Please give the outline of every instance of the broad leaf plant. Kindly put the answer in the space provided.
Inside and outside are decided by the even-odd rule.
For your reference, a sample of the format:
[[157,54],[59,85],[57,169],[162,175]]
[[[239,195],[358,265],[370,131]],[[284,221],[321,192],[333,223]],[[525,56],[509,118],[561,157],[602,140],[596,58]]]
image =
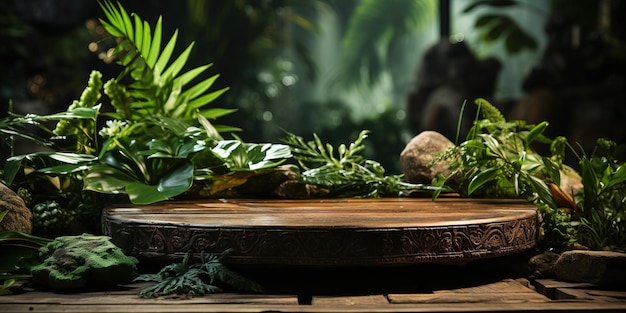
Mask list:
[[[47,146],[49,151],[9,157],[3,171],[3,180],[15,189],[37,190],[37,203],[51,197],[64,204],[98,202],[83,198],[95,194],[120,195],[137,204],[149,204],[182,195],[198,180],[210,180],[219,176],[223,183],[232,173],[245,171],[250,175],[262,170],[273,168],[291,156],[288,147],[283,145],[245,143],[240,140],[224,140],[221,134],[240,130],[235,127],[212,124],[215,119],[230,114],[233,110],[208,107],[213,101],[228,89],[210,90],[219,75],[201,78],[212,65],[209,64],[185,70],[187,61],[194,44],[189,44],[179,55],[175,55],[178,36],[178,30],[167,40],[162,33],[162,18],[152,25],[135,14],[128,14],[121,4],[103,0],[100,4],[105,16],[100,22],[116,43],[112,55],[121,67],[119,75],[104,82],[101,72],[93,71],[79,100],[74,101],[65,112],[44,116],[32,115],[20,116],[12,114],[0,123],[2,137],[8,139],[17,135]],[[25,125],[35,125],[45,131],[47,138],[28,134]],[[107,96],[113,110],[102,111],[102,96]],[[96,129],[99,119],[106,119],[106,126],[100,130]],[[238,179],[225,185],[232,187],[246,181]],[[48,129],[45,122],[58,121],[53,129]]]

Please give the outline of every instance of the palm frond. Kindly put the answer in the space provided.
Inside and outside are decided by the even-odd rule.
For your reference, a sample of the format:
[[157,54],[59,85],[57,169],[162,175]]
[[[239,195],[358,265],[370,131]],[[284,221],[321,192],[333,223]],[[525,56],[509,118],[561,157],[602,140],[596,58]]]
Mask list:
[[[148,115],[157,115],[175,118],[192,123],[197,122],[198,116],[211,116],[206,112],[201,109],[229,89],[222,89],[206,94],[220,75],[214,75],[195,83],[196,79],[210,68],[211,64],[199,66],[187,71],[183,71],[195,44],[191,42],[178,57],[174,55],[178,39],[178,30],[166,41],[163,37],[162,17],[159,17],[153,28],[147,21],[141,19],[136,13],[129,14],[120,3],[114,4],[109,1],[102,1],[100,5],[106,18],[99,20],[106,31],[118,41],[113,53],[117,59],[117,63],[125,67],[116,79],[116,83],[120,85],[123,78],[130,77],[133,81],[125,88],[128,95],[135,100],[112,104],[130,106],[136,114],[131,117],[137,121]],[[128,111],[128,108],[116,108],[117,111]],[[161,47],[162,42],[166,42],[165,47]]]
[[392,0],[388,1],[364,0],[356,9],[349,21],[349,25],[342,43],[345,49],[338,75],[339,82],[345,85],[355,85],[363,82],[372,84],[377,82],[387,65],[389,52],[392,47],[398,43],[403,36],[413,30],[417,30],[433,17],[436,4],[434,0]]

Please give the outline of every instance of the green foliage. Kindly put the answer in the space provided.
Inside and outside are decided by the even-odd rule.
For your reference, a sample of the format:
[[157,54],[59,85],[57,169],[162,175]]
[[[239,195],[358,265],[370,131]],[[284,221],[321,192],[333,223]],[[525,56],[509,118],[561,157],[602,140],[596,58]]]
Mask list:
[[[132,203],[148,204],[173,198],[188,191],[195,179],[202,180],[211,179],[218,175],[241,171],[252,172],[277,166],[290,156],[288,147],[268,144],[244,144],[237,141],[223,141],[220,132],[239,130],[233,127],[213,125],[210,120],[229,114],[234,110],[204,107],[226,92],[227,88],[208,93],[218,76],[199,78],[211,65],[205,65],[183,72],[193,45],[189,45],[178,57],[174,55],[178,33],[173,35],[162,49],[162,19],[158,20],[153,28],[136,14],[129,15],[121,5],[106,1],[101,3],[106,19],[101,21],[104,27],[117,41],[114,53],[123,69],[116,79],[112,79],[103,85],[101,73],[93,71],[86,87],[79,100],[73,102],[66,112],[44,116],[28,115],[24,117],[14,115],[0,122],[0,135],[10,138],[14,135],[20,135],[51,147],[53,151],[12,157],[7,160],[3,174],[6,182],[16,188],[37,189],[39,199],[35,199],[42,218],[42,225],[49,225],[52,220],[71,222],[52,213],[60,210],[46,210],[46,200],[54,201],[68,212],[74,212],[70,205],[86,209],[77,199],[85,200],[92,191],[109,195],[126,194]],[[103,91],[108,96],[115,111],[101,114],[98,102]],[[35,125],[46,131],[48,138],[31,136],[23,129],[24,125]],[[109,117],[104,128],[98,132],[95,128],[97,118],[103,115]],[[44,126],[45,121],[59,121],[52,132]],[[98,145],[97,137],[102,136],[102,144]]]
[[429,188],[426,186],[406,183],[402,181],[402,175],[385,176],[385,169],[376,161],[364,159],[360,153],[365,149],[364,141],[370,131],[362,130],[355,141],[349,145],[341,144],[336,149],[328,143],[324,144],[315,133],[313,141],[305,141],[302,137],[289,133],[282,141],[289,145],[294,155],[294,158],[305,171],[301,173],[300,179],[303,183],[320,187],[319,196],[338,197],[370,197],[397,196],[403,191],[424,188]]
[[[541,228],[543,244],[550,246],[561,246],[571,240],[573,234],[569,217],[559,209],[548,184],[560,185],[560,173],[564,138],[559,138],[553,141],[542,135],[548,125],[546,121],[535,125],[527,124],[522,121],[507,121],[498,109],[482,98],[474,101],[480,108],[479,113],[483,118],[474,121],[474,125],[469,131],[467,140],[451,148],[434,158],[433,162],[446,159],[453,171],[448,177],[439,177],[433,186],[442,186],[451,181],[461,181],[452,187],[464,197],[513,198],[523,198],[537,205],[541,216]],[[550,158],[539,155],[533,148],[536,144],[551,144],[554,155]],[[433,196],[433,200],[440,194],[437,190]]]
[[520,121],[506,121],[498,109],[483,99],[477,99],[476,102],[484,119],[474,121],[474,126],[470,129],[467,140],[438,156],[435,160],[445,159],[449,161],[453,174],[439,181],[440,185],[452,177],[460,175],[461,181],[458,190],[462,196],[509,198],[523,197],[531,201],[540,201],[555,209],[556,204],[544,179],[559,182],[559,165],[555,164],[551,159],[540,156],[530,146],[537,141],[550,142],[542,133],[547,126],[546,122],[535,125],[530,125]]
[[147,144],[129,138],[121,137],[114,141],[116,148],[112,150],[104,152],[97,163],[89,167],[84,177],[84,189],[111,194],[126,193],[132,202],[138,204],[147,204],[169,199],[184,192],[191,186],[194,176],[192,158],[191,154],[199,153],[207,149],[206,141],[195,141],[193,137],[171,137],[165,140],[155,139]]
[[[4,283],[0,287],[0,296],[12,294],[18,280],[26,280],[31,278],[30,271],[30,266],[35,265],[39,247],[40,248],[52,240],[16,231],[4,231],[0,233],[0,251],[2,251],[2,256],[0,259],[0,282]],[[0,212],[0,222],[1,222],[8,211]]]
[[251,281],[231,270],[220,262],[229,251],[218,254],[208,254],[200,253],[200,263],[191,263],[192,256],[189,252],[180,263],[175,263],[168,265],[163,268],[156,274],[145,274],[136,278],[135,281],[143,281],[158,282],[154,285],[143,289],[140,292],[141,297],[148,298],[154,298],[169,295],[183,295],[191,297],[214,293],[222,292],[224,287],[229,287],[241,291],[262,292],[263,288],[255,282]]
[[348,27],[342,43],[345,48],[340,64],[338,82],[350,85],[355,85],[362,82],[366,82],[373,85],[378,82],[385,68],[390,66],[390,52],[406,34],[421,27],[434,16],[436,8],[436,2],[431,0],[413,0],[409,1],[401,0],[386,1],[370,0],[361,1],[350,18]]
[[[114,81],[107,82],[107,89],[110,93],[116,113],[112,115],[118,119],[141,122],[144,117],[157,115],[171,117],[191,124],[201,116],[208,118],[215,118],[215,111],[202,108],[225,92],[225,88],[205,94],[220,75],[214,75],[192,85],[192,81],[212,66],[204,65],[182,73],[194,45],[192,42],[176,59],[172,60],[178,37],[178,30],[173,35],[162,50],[162,18],[157,19],[153,32],[149,23],[143,20],[135,12],[130,16],[119,3],[115,5],[108,1],[103,1],[101,6],[106,18],[100,21],[109,34],[118,39],[118,43],[114,50],[114,56],[118,58],[118,63],[125,68]],[[125,86],[121,86],[124,77],[128,77],[133,81]],[[223,115],[232,111],[222,111]],[[133,101],[122,101],[130,99]]]
[[57,233],[67,228],[73,220],[75,212],[65,210],[57,201],[52,200],[48,200],[43,203],[35,204],[32,209],[33,217],[33,227],[44,233]]
[[[75,143],[76,146],[68,151],[74,151],[78,153],[95,154],[98,148],[96,144],[97,135],[96,130],[96,115],[94,114],[91,119],[60,119],[52,133],[60,136],[71,137]],[[98,102],[101,96],[100,91],[102,87],[102,74],[96,71],[92,71],[87,86],[81,95],[79,100],[75,100],[67,109],[68,112],[79,112],[85,109],[89,109],[98,107]]]
[[[486,43],[491,43],[499,40],[503,40],[507,52],[511,54],[521,53],[525,50],[536,50],[538,46],[537,40],[528,34],[525,30],[520,27],[514,19],[504,14],[493,13],[489,13],[478,16],[474,24],[475,28],[481,30],[483,39]],[[532,11],[532,5],[526,4],[519,1],[507,0],[477,0],[465,7],[462,13],[468,13],[478,8],[483,7],[518,9],[525,6]]]
[[599,139],[593,153],[589,156],[585,154],[579,157],[583,187],[583,191],[576,195],[576,201],[577,207],[573,218],[577,220],[577,231],[576,238],[578,242],[592,249],[599,249],[626,250],[626,163],[618,161],[614,156],[616,146],[614,142],[604,139]]
[[216,146],[211,149],[214,153],[223,159],[224,163],[230,172],[236,172],[255,171],[272,168],[284,163],[286,159],[292,156],[291,151],[287,145],[265,143],[267,144],[257,144],[245,143],[239,140],[223,140],[218,142]]
[[540,240],[538,244],[539,248],[545,250],[555,249],[557,250],[568,246],[576,241],[576,230],[573,226],[573,219],[572,215],[559,208],[555,209],[544,203],[537,203],[540,224],[539,235]]
[[[540,215],[542,246],[546,248],[559,248],[575,242],[594,249],[626,250],[626,163],[620,162],[614,156],[617,144],[605,139],[599,139],[593,154],[578,156],[582,179],[583,189],[575,195],[571,214],[558,206],[553,188],[559,189],[561,171],[566,171],[563,164],[565,149],[570,146],[564,136],[551,140],[542,135],[547,126],[546,122],[530,125],[520,121],[506,121],[497,109],[482,98],[475,101],[484,119],[476,120],[465,142],[451,148],[438,156],[436,160],[448,160],[454,172],[448,177],[442,177],[433,185],[442,186],[454,176],[462,178],[460,184],[456,187],[462,196],[491,197],[522,197],[536,204]],[[536,143],[550,144],[551,158],[544,157],[537,154],[533,148]]]

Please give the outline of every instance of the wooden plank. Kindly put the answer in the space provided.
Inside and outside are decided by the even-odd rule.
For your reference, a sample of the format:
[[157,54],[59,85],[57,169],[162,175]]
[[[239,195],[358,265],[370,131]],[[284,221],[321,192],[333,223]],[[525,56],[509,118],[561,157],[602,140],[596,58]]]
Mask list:
[[347,306],[362,305],[383,306],[389,304],[387,297],[383,295],[363,295],[359,296],[317,296],[313,297],[312,301],[312,305],[317,305],[336,306],[340,307]]
[[497,282],[476,286],[463,288],[443,290],[434,291],[434,293],[470,293],[474,294],[479,293],[523,293],[521,294],[530,293],[536,293],[535,291],[523,285],[519,282],[513,279],[506,279]]
[[298,305],[297,295],[263,294],[225,293],[210,294],[190,298],[183,296],[170,296],[151,299],[141,298],[138,294],[143,287],[150,285],[150,283],[138,283],[136,284],[130,284],[116,290],[60,293],[54,292],[31,291],[20,294],[4,296],[0,297],[0,305],[7,304],[46,304],[63,306],[66,305],[116,305],[120,304],[135,305],[142,305],[150,303],[156,303],[166,305],[211,304],[259,304],[282,305]]
[[405,303],[403,304],[412,303],[467,303],[528,303],[545,302],[550,301],[546,297],[538,294],[528,293],[524,294],[512,293],[467,293],[463,294],[447,293],[434,293],[432,294],[392,294],[388,295],[390,303]]
[[548,302],[544,303],[531,303],[448,303],[444,305],[440,303],[397,304],[380,306],[368,305],[349,305],[345,306],[335,305],[230,305],[221,304],[209,305],[200,304],[178,305],[166,305],[156,304],[134,305],[121,304],[115,305],[78,305],[56,306],[35,304],[31,305],[6,305],[0,306],[0,312],[7,313],[46,312],[51,313],[88,313],[92,312],[111,313],[145,312],[160,313],[167,313],[234,312],[317,312],[321,313],[332,312],[399,312],[432,312],[436,313],[477,312],[559,312],[575,313],[580,312],[624,312],[626,306],[622,303]]
[[0,305],[9,303],[14,304],[39,304],[68,305],[90,305],[94,304],[101,305],[107,304],[114,305],[122,303],[132,305],[142,305],[150,303],[156,303],[166,305],[213,304],[263,304],[294,305],[298,304],[296,295],[272,295],[238,294],[226,293],[205,295],[191,298],[175,297],[163,297],[152,299],[147,299],[134,295],[86,294],[77,293],[69,294],[55,294],[35,292],[25,294],[0,297]]
[[557,289],[562,288],[589,288],[595,285],[588,283],[573,283],[560,281],[553,279],[536,279],[535,284],[537,292],[549,298],[554,300],[558,299],[557,296]]
[[524,303],[547,302],[551,299],[537,293],[533,290],[526,287],[511,278],[493,283],[471,287],[466,287],[457,289],[443,290],[437,290],[432,293],[416,294],[389,294],[388,296],[390,303]]
[[564,288],[556,288],[555,293],[555,300],[580,300],[602,302],[626,302],[626,291],[610,291],[600,290],[586,289]]
[[[15,312],[79,312],[83,313],[96,312],[165,312],[290,312],[519,312],[539,312],[543,311],[556,312],[624,312],[626,308],[626,302],[564,301],[531,302],[523,301],[475,302],[410,302],[400,303],[396,302],[386,303],[375,303],[366,304],[353,301],[344,301],[340,297],[323,302],[318,302],[311,305],[277,304],[255,303],[249,304],[235,303],[231,304],[217,303],[186,303],[179,301],[163,303],[149,301],[128,304],[123,302],[98,304],[70,304],[30,303],[0,304],[0,312],[6,313]],[[371,297],[360,298],[367,301],[373,300],[372,296]],[[354,300],[359,299],[348,296]]]

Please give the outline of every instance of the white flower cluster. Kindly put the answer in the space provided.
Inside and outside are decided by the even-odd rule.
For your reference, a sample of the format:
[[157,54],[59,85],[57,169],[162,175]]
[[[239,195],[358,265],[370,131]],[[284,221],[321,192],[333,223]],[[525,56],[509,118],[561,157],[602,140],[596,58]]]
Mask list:
[[105,139],[113,137],[120,133],[125,129],[129,126],[128,125],[125,121],[115,120],[110,120],[106,121],[106,126],[102,128],[99,132],[100,135]]

